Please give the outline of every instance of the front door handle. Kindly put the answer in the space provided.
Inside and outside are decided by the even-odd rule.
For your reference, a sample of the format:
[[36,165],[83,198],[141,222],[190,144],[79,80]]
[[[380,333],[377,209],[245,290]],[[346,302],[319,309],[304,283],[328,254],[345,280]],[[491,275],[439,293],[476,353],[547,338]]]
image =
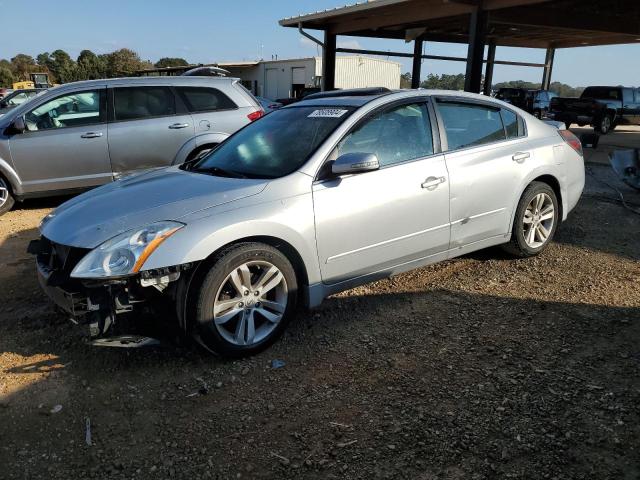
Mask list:
[[81,138],[88,138],[86,139],[102,137],[103,133],[101,132],[88,132],[82,135],[81,134]]
[[186,128],[190,125],[187,123],[174,123],[167,128],[172,129],[179,129]]
[[434,190],[440,184],[445,182],[446,181],[445,177],[437,177],[431,176],[426,179],[421,185],[421,187],[426,189],[430,191]]
[[528,152],[517,152],[512,156],[512,160],[518,163],[523,163],[526,159],[530,158],[530,153]]

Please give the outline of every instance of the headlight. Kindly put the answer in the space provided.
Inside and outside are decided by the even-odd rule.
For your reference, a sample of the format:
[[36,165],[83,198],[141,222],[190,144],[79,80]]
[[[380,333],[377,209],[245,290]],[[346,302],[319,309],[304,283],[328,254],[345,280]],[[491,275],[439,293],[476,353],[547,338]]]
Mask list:
[[140,229],[132,230],[121,234],[105,242],[90,252],[79,262],[71,273],[71,277],[78,278],[104,278],[125,276],[137,273],[154,250],[167,238],[184,226],[181,222],[164,221],[152,224]]

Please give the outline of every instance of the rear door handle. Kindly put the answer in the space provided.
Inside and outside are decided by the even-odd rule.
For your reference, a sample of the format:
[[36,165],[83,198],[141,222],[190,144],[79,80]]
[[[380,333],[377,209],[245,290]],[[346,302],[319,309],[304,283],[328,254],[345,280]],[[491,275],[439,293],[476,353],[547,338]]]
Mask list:
[[517,152],[512,156],[512,160],[518,163],[523,163],[526,159],[530,158],[530,153],[528,152]]
[[167,128],[172,129],[179,129],[186,128],[190,125],[187,123],[174,123]]
[[431,176],[426,179],[421,185],[421,187],[431,191],[435,189],[440,184],[445,182],[446,181],[445,177],[437,177]]
[[86,139],[102,137],[103,133],[101,132],[88,132],[82,135],[81,134],[81,138],[88,138]]

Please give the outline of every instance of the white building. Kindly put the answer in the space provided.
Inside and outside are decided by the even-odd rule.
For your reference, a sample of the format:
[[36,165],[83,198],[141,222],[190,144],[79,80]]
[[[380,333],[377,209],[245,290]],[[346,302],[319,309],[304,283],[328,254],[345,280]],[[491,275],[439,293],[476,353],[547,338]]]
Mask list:
[[[229,71],[233,77],[238,77],[242,79],[244,85],[255,94],[271,99],[288,98],[298,98],[305,88],[320,87],[322,75],[322,57],[309,57],[297,59],[245,62],[238,62],[218,63],[220,67]],[[336,56],[336,69],[335,86],[340,89],[370,87],[386,87],[392,89],[398,89],[400,85],[401,64],[397,62],[364,56]]]

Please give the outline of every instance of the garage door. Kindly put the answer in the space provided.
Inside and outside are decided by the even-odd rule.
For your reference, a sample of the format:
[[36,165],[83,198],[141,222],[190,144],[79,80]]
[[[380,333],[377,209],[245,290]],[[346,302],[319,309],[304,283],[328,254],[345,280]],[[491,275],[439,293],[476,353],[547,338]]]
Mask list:
[[266,69],[266,77],[265,82],[266,84],[264,96],[272,100],[278,99],[278,69],[273,68],[271,69]]
[[292,69],[292,84],[300,84],[304,85],[306,82],[305,67],[295,67],[293,68]]

